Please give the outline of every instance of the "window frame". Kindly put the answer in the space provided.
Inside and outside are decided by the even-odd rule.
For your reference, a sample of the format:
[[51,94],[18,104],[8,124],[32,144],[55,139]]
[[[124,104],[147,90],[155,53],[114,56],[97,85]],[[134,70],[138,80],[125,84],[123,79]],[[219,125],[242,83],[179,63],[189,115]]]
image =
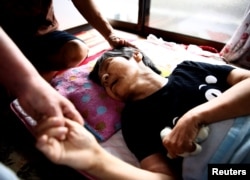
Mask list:
[[[192,44],[205,46],[209,46],[213,47],[219,51],[224,47],[225,43],[200,38],[193,36],[162,30],[150,27],[144,25],[148,25],[149,23],[150,10],[151,0],[138,0],[138,9],[139,7],[138,14],[138,19],[137,24],[121,21],[112,19],[108,19],[112,26],[116,29],[128,32],[137,34],[143,37],[147,37],[149,34],[153,34],[157,36],[162,38],[167,41],[179,43],[184,44]],[[88,29],[92,27],[88,24],[85,24],[80,26],[69,29],[67,30],[70,32],[76,33],[80,31]]]

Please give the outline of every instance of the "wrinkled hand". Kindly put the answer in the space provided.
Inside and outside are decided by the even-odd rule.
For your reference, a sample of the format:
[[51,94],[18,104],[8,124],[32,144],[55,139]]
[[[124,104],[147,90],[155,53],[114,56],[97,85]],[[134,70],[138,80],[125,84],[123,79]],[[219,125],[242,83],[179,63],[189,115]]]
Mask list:
[[108,39],[109,44],[114,48],[125,46],[130,47],[137,48],[137,47],[128,41],[113,34],[109,36]]
[[164,137],[162,142],[164,146],[167,150],[170,157],[174,158],[178,157],[179,154],[182,154],[186,152],[192,152],[194,151],[196,147],[194,143],[196,137],[199,130],[199,126],[194,122],[196,122],[193,118],[192,114],[187,113],[184,116],[179,119],[176,125],[169,134]]
[[[93,166],[98,160],[96,157],[98,153],[98,144],[94,136],[81,125],[80,124],[68,119],[65,120],[65,127],[54,126],[56,122],[57,124],[58,119],[54,118],[50,118],[45,122],[39,127],[41,134],[37,141],[36,147],[42,152],[53,162],[57,164],[66,165],[76,169],[83,170],[87,170]],[[63,134],[67,137],[63,140],[58,140],[55,136],[61,136]]]
[[22,95],[18,97],[17,97],[19,102],[21,106],[27,114],[28,114],[39,123],[49,118],[50,117],[57,117],[61,119],[61,123],[57,124],[63,126],[64,124],[63,116],[64,117],[71,119],[81,124],[83,124],[83,119],[72,103],[67,99],[61,95],[52,87],[45,81],[38,82],[31,84],[34,86],[28,86],[22,91]]

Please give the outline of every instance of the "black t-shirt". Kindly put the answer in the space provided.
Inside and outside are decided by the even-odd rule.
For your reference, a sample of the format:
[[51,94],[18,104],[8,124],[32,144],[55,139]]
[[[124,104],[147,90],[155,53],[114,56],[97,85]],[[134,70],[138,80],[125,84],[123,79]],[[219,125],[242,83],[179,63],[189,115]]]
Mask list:
[[138,159],[140,161],[152,154],[159,153],[166,155],[166,151],[162,144],[162,141],[160,137],[160,132],[165,126],[173,127],[176,121],[186,112],[192,108],[217,96],[230,87],[227,81],[227,76],[233,68],[231,66],[223,65],[214,65],[205,63],[188,61],[184,61],[183,63],[179,64],[168,78],[168,83],[162,88],[153,94],[142,100],[127,103],[122,113],[122,130],[125,141],[128,147],[135,155]]

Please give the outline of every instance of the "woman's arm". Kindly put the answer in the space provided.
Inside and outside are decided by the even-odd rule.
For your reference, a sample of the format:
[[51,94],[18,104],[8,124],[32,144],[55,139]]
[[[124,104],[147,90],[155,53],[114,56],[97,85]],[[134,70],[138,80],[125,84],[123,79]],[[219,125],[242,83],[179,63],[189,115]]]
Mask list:
[[107,40],[112,47],[123,46],[130,46],[135,47],[134,45],[130,43],[126,40],[117,36],[113,28],[109,22],[103,15],[100,11],[97,5],[94,1],[95,0],[72,0],[73,3],[78,10],[82,15],[89,23],[91,25]]
[[113,32],[114,31],[112,27],[108,21],[102,14],[99,9],[96,3],[92,0],[83,0],[85,1],[79,0],[72,0],[75,6],[78,10],[89,23],[102,34],[104,38],[108,39],[108,38]]
[[232,87],[226,90],[223,94],[212,100],[198,106],[190,110],[187,114],[191,114],[195,119],[191,121],[199,126],[204,124],[208,124],[219,121],[240,116],[249,115],[250,113],[250,71],[241,69],[233,69],[229,74],[227,81]]
[[18,48],[7,35],[3,30],[4,29],[0,28],[0,52],[1,50],[0,57],[0,82],[4,84],[11,92],[17,96],[19,96],[24,93],[25,90],[33,79],[37,79],[39,83],[40,80],[41,82],[41,77],[32,65],[21,52]]
[[[70,120],[66,120],[66,127],[55,127],[54,124],[59,119],[52,118],[37,127],[41,133],[41,135],[37,142],[37,148],[43,152],[52,162],[69,166],[77,170],[87,173],[93,177],[99,179],[130,179],[128,180],[137,179],[139,180],[144,179],[152,179],[156,180],[161,179],[173,179],[173,178],[162,173],[151,172],[146,170],[141,169],[131,165],[117,158],[109,153],[99,145],[93,135],[82,126]],[[68,132],[64,141],[60,141],[52,137],[59,136],[64,133],[66,131],[60,128],[66,128]]]
[[230,73],[227,79],[228,83],[233,86],[218,97],[212,100],[202,104],[192,109],[186,113],[181,117],[171,133],[163,139],[164,146],[168,149],[169,154],[173,157],[184,152],[190,152],[194,150],[194,140],[200,127],[205,124],[210,124],[216,122],[250,114],[250,71],[242,69],[233,69]]

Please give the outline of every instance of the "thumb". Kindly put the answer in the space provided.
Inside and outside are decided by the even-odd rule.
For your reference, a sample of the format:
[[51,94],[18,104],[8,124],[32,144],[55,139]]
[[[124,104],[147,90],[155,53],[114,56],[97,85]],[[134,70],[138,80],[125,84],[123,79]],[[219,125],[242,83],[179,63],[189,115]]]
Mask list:
[[56,161],[53,158],[54,150],[53,152],[54,148],[53,148],[55,145],[57,140],[56,139],[52,137],[53,138],[50,138],[46,135],[44,135],[37,139],[36,146],[36,148],[42,152],[46,156],[53,161],[53,160]]

